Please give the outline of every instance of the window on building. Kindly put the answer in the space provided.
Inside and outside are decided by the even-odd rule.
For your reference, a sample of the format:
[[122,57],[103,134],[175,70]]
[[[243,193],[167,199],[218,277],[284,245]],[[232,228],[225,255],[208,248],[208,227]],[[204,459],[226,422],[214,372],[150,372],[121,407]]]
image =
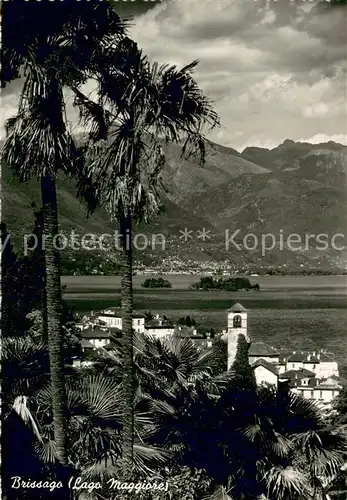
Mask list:
[[140,325],[141,321],[139,318],[137,324]]
[[321,389],[320,394],[320,399],[324,398],[323,397],[323,392]]
[[314,391],[310,391],[310,397],[313,398],[314,396]]
[[292,364],[292,368],[295,368],[295,364],[293,362]]
[[234,315],[233,322],[233,327],[236,328],[240,328],[241,326],[241,317],[240,315],[236,315],[235,317]]
[[313,363],[313,369],[317,368],[316,367],[315,363],[314,365]]

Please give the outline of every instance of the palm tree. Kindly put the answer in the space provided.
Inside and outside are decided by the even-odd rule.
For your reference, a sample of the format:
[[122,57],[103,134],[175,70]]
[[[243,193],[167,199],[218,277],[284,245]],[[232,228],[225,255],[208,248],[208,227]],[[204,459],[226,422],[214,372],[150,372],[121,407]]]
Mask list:
[[[4,422],[3,428],[5,432],[4,451],[5,484],[10,490],[11,476],[18,475],[20,471],[23,478],[32,480],[50,476],[54,465],[56,449],[56,443],[54,439],[52,397],[52,388],[49,383],[49,363],[47,347],[39,341],[28,337],[23,338],[6,338],[3,343],[2,364],[4,399],[2,403]],[[73,465],[72,474],[81,476],[87,480],[101,481],[115,474],[119,469],[118,458],[121,452],[120,440],[121,418],[120,412],[122,395],[119,382],[116,378],[101,374],[88,376],[76,372],[66,376],[67,404],[70,417],[67,430],[70,445],[68,451],[69,463]],[[153,410],[153,402],[146,396],[139,395],[136,399],[135,412],[135,425],[137,437],[134,448],[137,473],[148,473],[154,465],[165,463],[167,453],[149,446],[144,442],[143,437],[150,421],[149,412]],[[20,457],[18,448],[14,445],[17,433],[22,439]]]
[[24,478],[33,480],[39,476],[42,471],[42,465],[38,459],[33,453],[33,448],[38,437],[38,431],[36,419],[32,415],[30,401],[34,401],[38,390],[44,387],[49,380],[49,363],[47,347],[41,342],[30,337],[13,338],[5,337],[2,342],[2,433],[2,490],[4,497],[10,499],[15,498],[15,490],[11,490],[11,477],[18,475]]
[[91,144],[85,146],[82,156],[86,167],[79,186],[81,195],[87,200],[90,212],[99,204],[107,208],[112,218],[119,222],[122,260],[122,278],[121,293],[124,360],[123,375],[124,397],[123,413],[124,419],[123,451],[125,472],[131,467],[133,442],[133,403],[135,382],[134,378],[132,314],[133,309],[132,274],[132,224],[148,219],[151,214],[158,213],[161,206],[160,195],[160,174],[165,161],[163,144],[173,142],[181,145],[183,154],[187,156],[198,153],[204,161],[204,143],[203,126],[215,127],[218,123],[218,118],[211,105],[194,80],[192,73],[197,65],[196,61],[180,69],[166,65],[150,64],[148,60],[131,40],[123,39],[112,64],[99,81],[98,101],[107,104],[107,114],[102,106],[83,98],[79,99],[82,119],[91,123],[91,130],[103,132],[97,137],[94,133]]
[[[342,476],[340,469],[346,461],[346,438],[338,430],[327,426],[315,404],[283,389],[260,388],[252,401],[246,388],[238,388],[239,380],[231,370],[214,378],[210,364],[214,356],[213,350],[201,354],[190,341],[179,342],[174,338],[162,341],[137,334],[135,338],[135,362],[139,383],[135,399],[135,433],[134,458],[136,473],[140,476],[154,474],[167,478],[163,465],[171,472],[184,467],[191,471],[206,469],[208,482],[206,489],[214,489],[213,498],[252,499],[261,493],[269,500],[288,500],[325,499],[325,493],[336,478]],[[121,371],[123,351],[116,344],[109,352],[103,351],[113,364],[104,373],[90,376],[84,372],[67,378],[69,420],[68,432],[72,444],[69,449],[69,458],[74,467],[74,472],[89,480],[102,481],[119,472],[122,463],[120,438],[122,425],[121,404],[122,398],[121,377],[116,375]],[[29,339],[6,339],[3,352],[4,380],[8,397],[5,402],[4,414],[20,415],[28,424],[37,437],[36,443],[27,445],[35,448],[45,463],[50,463],[54,455],[52,424],[51,388],[45,386],[45,374],[36,369],[37,358],[44,365],[44,347]],[[14,431],[4,418],[10,441],[13,432],[18,432],[18,424]],[[249,478],[254,481],[254,464],[256,471],[255,481],[250,492]],[[174,474],[179,486],[183,480]],[[191,478],[190,489],[194,487],[194,477]]]
[[36,175],[41,181],[41,188],[43,211],[43,233],[45,264],[45,296],[47,317],[47,330],[55,423],[55,433],[57,460],[63,466],[67,466],[66,419],[66,400],[64,382],[62,347],[63,340],[61,326],[62,311],[59,254],[57,250],[58,220],[55,180],[57,169],[61,168],[69,171],[74,153],[74,143],[66,128],[63,115],[64,111],[64,103],[61,84],[53,73],[53,68],[49,71],[32,63],[28,70],[22,92],[17,116],[9,121],[7,129],[8,134],[4,147],[4,160],[17,174],[21,180],[26,180],[32,175]]
[[[7,137],[3,152],[4,160],[23,181],[35,175],[41,183],[43,214],[43,233],[45,248],[45,272],[47,332],[49,348],[56,455],[64,471],[67,464],[66,426],[67,422],[62,349],[63,342],[61,325],[62,307],[59,254],[57,247],[58,223],[56,189],[55,181],[58,169],[71,173],[75,154],[75,145],[66,125],[65,105],[62,86],[69,84],[73,86],[84,82],[89,74],[95,72],[98,58],[114,44],[115,38],[124,33],[124,27],[119,18],[106,3],[97,2],[80,4],[71,9],[62,2],[42,5],[39,12],[24,2],[19,5],[8,2],[3,7],[2,84],[19,75],[19,70],[23,69],[24,79],[17,116],[9,120],[7,126]],[[18,38],[13,36],[15,27],[22,25]]]

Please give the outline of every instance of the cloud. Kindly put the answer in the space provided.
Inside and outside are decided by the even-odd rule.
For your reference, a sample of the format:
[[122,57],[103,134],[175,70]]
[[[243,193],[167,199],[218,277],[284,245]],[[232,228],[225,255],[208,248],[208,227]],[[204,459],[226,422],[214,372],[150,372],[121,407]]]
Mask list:
[[[135,18],[130,34],[151,60],[182,66],[198,58],[200,62],[195,75],[200,86],[213,101],[222,121],[222,128],[214,133],[210,138],[222,144],[241,149],[249,145],[275,146],[286,139],[315,141],[320,137],[347,143],[346,85],[347,67],[345,26],[347,7],[333,8],[326,2],[315,3],[302,1],[228,0],[173,0],[159,4]],[[1,106],[5,112],[6,117],[15,112],[18,85],[12,84],[4,95]],[[72,122],[77,118],[70,113]]]
[[199,84],[213,101],[222,121],[223,128],[213,135],[213,139],[227,145],[241,149],[249,145],[275,145],[288,138],[295,140],[317,137],[337,137],[346,144],[346,46],[345,23],[347,8],[333,9],[328,5],[284,1],[273,2],[224,0],[217,2],[187,0],[183,2],[171,2],[160,5],[137,19],[131,34],[151,59],[183,66],[197,57],[200,62],[196,75]]

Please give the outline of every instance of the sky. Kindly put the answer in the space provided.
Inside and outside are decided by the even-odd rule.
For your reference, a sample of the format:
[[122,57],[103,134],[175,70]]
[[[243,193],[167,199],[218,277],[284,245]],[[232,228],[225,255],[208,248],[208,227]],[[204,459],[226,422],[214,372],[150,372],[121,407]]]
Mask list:
[[[138,0],[133,4],[119,2],[120,14],[124,16],[132,15],[130,34],[151,60],[181,66],[198,58],[199,64],[195,76],[202,89],[214,103],[215,108],[220,117],[222,127],[209,136],[215,142],[241,150],[248,146],[274,147],[287,139],[316,143],[331,140],[347,144],[347,89],[346,85],[347,65],[347,6],[333,7],[327,2],[314,3],[307,0],[280,0],[276,1],[250,0],[171,0],[153,3]],[[15,113],[18,89],[14,83],[3,94],[1,106],[4,119]]]

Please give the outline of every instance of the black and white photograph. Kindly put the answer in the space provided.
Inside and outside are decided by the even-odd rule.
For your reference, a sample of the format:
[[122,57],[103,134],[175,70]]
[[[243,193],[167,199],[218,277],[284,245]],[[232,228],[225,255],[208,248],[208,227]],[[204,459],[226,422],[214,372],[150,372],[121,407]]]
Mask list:
[[1,0],[0,91],[1,357],[1,497],[5,500],[347,500],[347,0]]

